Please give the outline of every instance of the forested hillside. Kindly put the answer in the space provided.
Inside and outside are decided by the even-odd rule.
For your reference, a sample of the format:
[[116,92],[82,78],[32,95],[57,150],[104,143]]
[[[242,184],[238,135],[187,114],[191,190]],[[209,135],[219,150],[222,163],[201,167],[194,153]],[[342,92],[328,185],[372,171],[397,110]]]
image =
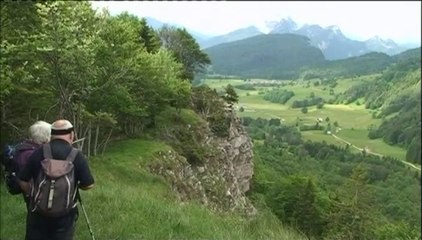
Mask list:
[[[406,65],[405,61],[412,65],[417,64],[419,58],[420,63],[421,48],[414,48],[393,56],[390,56],[386,54],[377,52],[368,53],[361,56],[344,59],[340,60],[326,61],[321,65],[317,67],[305,67],[302,74],[303,78],[307,79],[316,78],[350,77],[376,73],[381,73],[391,65],[400,62],[399,65]],[[395,68],[404,71],[404,69]]]
[[212,71],[219,74],[228,75],[233,75],[245,77],[254,77],[270,79],[275,78],[289,79],[298,77],[298,70],[302,67],[308,65],[316,65],[324,62],[324,56],[320,50],[310,45],[308,37],[291,34],[270,34],[268,35],[261,35],[242,40],[232,42],[218,45],[204,50],[209,56],[212,62]]
[[347,103],[356,101],[360,99],[364,102],[366,108],[375,110],[373,117],[378,118],[382,118],[382,124],[369,132],[369,138],[374,139],[381,138],[388,144],[401,146],[407,150],[406,160],[420,164],[421,158],[421,57],[420,48],[403,53],[394,57],[394,61],[375,81],[367,82],[363,82],[354,86],[347,90],[342,94],[337,96],[337,99],[346,99]]
[[250,78],[279,79],[292,79],[301,78],[305,79],[320,78],[347,77],[383,72],[387,67],[401,59],[407,59],[417,57],[420,52],[420,48],[412,49],[396,55],[392,56],[379,52],[373,52],[364,54],[360,56],[337,60],[326,60],[319,49],[310,45],[308,38],[300,35],[292,34],[265,34],[233,42],[221,44],[204,50],[209,56],[212,62],[212,70],[208,73],[212,74],[229,75]]
[[258,207],[271,209],[279,219],[295,227],[312,239],[420,239],[420,219],[421,215],[420,202],[420,174],[404,167],[396,160],[389,158],[382,158],[362,153],[357,154],[351,152],[350,146],[338,147],[324,142],[320,143],[301,140],[301,134],[296,127],[282,125],[279,119],[254,119],[246,117],[244,123],[255,142],[256,164],[256,172],[249,196]]
[[386,69],[388,66],[394,62],[393,58],[384,53],[380,53],[372,52],[374,53],[369,53],[356,57],[349,58],[338,60],[328,60],[324,62],[325,63],[317,67],[304,67],[302,75],[304,79],[319,78],[347,77],[356,76],[375,73],[379,73]]

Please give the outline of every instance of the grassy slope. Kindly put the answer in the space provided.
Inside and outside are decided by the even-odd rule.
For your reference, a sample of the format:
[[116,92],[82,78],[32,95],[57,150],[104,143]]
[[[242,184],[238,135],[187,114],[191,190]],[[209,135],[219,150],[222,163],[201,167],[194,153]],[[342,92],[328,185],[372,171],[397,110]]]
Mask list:
[[[381,123],[381,119],[376,119],[372,118],[372,111],[364,108],[364,104],[360,105],[353,103],[347,105],[341,104],[325,104],[321,110],[314,107],[308,107],[308,113],[303,114],[300,108],[290,108],[291,103],[296,100],[308,99],[312,91],[316,97],[321,97],[327,100],[333,98],[329,93],[329,86],[314,86],[311,81],[310,87],[306,87],[308,81],[301,82],[297,82],[293,85],[288,84],[281,88],[293,91],[296,94],[284,105],[270,102],[263,99],[263,95],[259,95],[259,91],[266,91],[272,89],[272,87],[259,88],[253,91],[235,89],[239,96],[239,106],[244,106],[245,112],[238,112],[239,116],[247,116],[255,118],[259,117],[264,118],[279,118],[287,124],[295,124],[299,117],[302,124],[315,124],[316,118],[329,118],[332,125],[337,121],[341,130],[334,134],[353,144],[361,148],[367,147],[373,152],[389,156],[395,157],[401,160],[405,159],[406,150],[395,146],[391,146],[382,141],[381,139],[371,140],[367,137],[368,133],[368,127],[372,126],[377,126]],[[337,81],[337,85],[334,89],[335,94],[343,92],[361,81],[370,81],[374,80],[376,75],[368,75],[357,78],[346,78]],[[344,143],[339,141],[334,138],[323,133],[323,131],[306,131],[301,133],[305,140],[320,141],[344,146]],[[228,84],[237,85],[246,83],[241,80],[211,80],[206,80],[206,84],[213,88],[220,89]],[[291,81],[284,81],[283,82],[288,83]]]
[[[212,213],[205,208],[193,202],[182,204],[178,201],[174,193],[170,190],[170,186],[159,177],[146,172],[145,164],[150,161],[155,152],[170,149],[165,145],[156,141],[138,139],[115,142],[103,156],[90,159],[90,164],[96,180],[96,187],[89,191],[81,193],[88,216],[96,238],[100,240],[107,239],[237,239],[303,239],[296,233],[283,226],[274,216],[264,211],[257,216],[249,219],[233,214],[222,214]],[[1,225],[0,239],[5,240],[23,239],[25,226],[25,215],[24,204],[20,196],[8,195],[1,181],[0,193],[1,211],[0,221]],[[91,239],[81,209],[75,239]]]

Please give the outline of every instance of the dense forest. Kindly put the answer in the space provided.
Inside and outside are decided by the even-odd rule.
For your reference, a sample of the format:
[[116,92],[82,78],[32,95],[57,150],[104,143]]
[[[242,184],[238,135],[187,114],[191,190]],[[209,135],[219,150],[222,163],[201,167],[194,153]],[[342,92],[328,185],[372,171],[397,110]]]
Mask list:
[[302,70],[302,74],[304,78],[319,77],[319,78],[334,77],[346,77],[362,75],[377,72],[381,72],[389,66],[394,61],[393,57],[383,53],[372,52],[360,56],[354,57],[338,60],[328,60],[319,66],[315,67],[311,67],[305,66]]
[[269,34],[267,35],[261,35],[237,41],[221,44],[204,50],[209,56],[212,62],[212,70],[220,74],[229,75],[235,75],[243,77],[257,77],[269,79],[275,78],[292,79],[298,77],[298,73],[301,67],[308,65],[312,66],[324,63],[324,57],[320,49],[311,46],[307,37],[293,34]]
[[107,11],[96,13],[91,7],[89,2],[46,2],[40,3],[29,1],[27,2],[9,2],[1,4],[1,114],[1,143],[25,137],[27,127],[38,119],[53,121],[58,118],[67,118],[74,124],[78,138],[86,138],[84,149],[94,155],[104,150],[109,140],[116,137],[132,137],[141,135],[147,127],[154,125],[155,117],[164,109],[170,106],[177,108],[188,107],[191,90],[191,82],[195,73],[201,72],[210,62],[207,55],[201,52],[194,38],[184,29],[166,26],[157,31],[153,30],[145,20],[126,13],[111,17]]
[[242,120],[255,142],[256,166],[256,172],[249,195],[256,205],[262,208],[269,208],[280,220],[293,226],[311,238],[324,239],[416,239],[420,236],[421,213],[420,204],[421,199],[420,192],[414,190],[420,187],[420,172],[405,168],[397,161],[387,157],[381,159],[377,156],[352,153],[347,144],[343,147],[302,140],[300,132],[297,128],[282,125],[279,119],[254,119],[247,117]]

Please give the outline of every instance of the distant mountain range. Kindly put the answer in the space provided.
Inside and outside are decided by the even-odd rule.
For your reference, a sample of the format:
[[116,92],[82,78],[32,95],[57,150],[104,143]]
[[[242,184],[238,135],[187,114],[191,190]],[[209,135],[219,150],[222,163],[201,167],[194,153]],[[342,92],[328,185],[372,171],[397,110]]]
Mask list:
[[199,43],[202,49],[205,49],[219,44],[231,42],[248,38],[263,34],[257,27],[253,26],[248,27],[236,30],[227,34],[214,37],[200,41]]
[[[420,47],[415,45],[400,45],[389,39],[386,40],[376,36],[365,41],[358,41],[346,37],[337,26],[331,26],[324,28],[315,24],[310,25],[306,24],[301,27],[290,18],[286,18],[279,21],[267,22],[266,24],[269,29],[269,34],[276,34],[287,33],[305,36],[310,39],[310,44],[320,49],[327,60],[343,59],[362,55],[371,52],[381,52],[390,55],[394,55],[411,48]],[[221,44],[249,38],[259,35],[265,35],[256,26],[248,26],[220,36],[210,36],[194,31],[187,29],[197,41],[202,49],[209,48]],[[161,27],[164,23],[152,18],[147,18],[148,23],[155,29]],[[183,26],[167,23],[179,27]]]
[[326,59],[331,60],[342,59],[362,55],[371,52],[382,52],[391,55],[395,55],[407,49],[400,46],[391,40],[384,40],[378,37],[374,37],[365,41],[359,41],[350,39],[345,36],[337,26],[330,26],[323,28],[318,25],[310,25],[306,24],[299,28],[295,22],[290,18],[282,19],[280,22],[276,23],[270,32],[270,34],[281,33],[289,33],[302,35],[307,37],[310,39],[311,45],[318,47],[323,52]]

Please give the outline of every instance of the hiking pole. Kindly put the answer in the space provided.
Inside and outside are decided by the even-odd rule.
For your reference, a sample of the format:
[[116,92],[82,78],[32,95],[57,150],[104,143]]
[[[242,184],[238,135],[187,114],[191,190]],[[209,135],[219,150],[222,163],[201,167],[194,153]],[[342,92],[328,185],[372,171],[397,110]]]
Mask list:
[[[74,143],[71,144],[75,144],[77,145],[77,148],[82,151],[83,144],[84,140],[87,138],[82,138],[78,139],[72,142]],[[79,144],[80,142],[82,142],[82,144]],[[77,144],[75,143],[78,143],[78,144]]]
[[77,196],[81,206],[85,219],[92,238],[92,240],[95,240],[94,234],[91,227],[88,217],[83,204],[80,196],[79,191],[77,192]]

